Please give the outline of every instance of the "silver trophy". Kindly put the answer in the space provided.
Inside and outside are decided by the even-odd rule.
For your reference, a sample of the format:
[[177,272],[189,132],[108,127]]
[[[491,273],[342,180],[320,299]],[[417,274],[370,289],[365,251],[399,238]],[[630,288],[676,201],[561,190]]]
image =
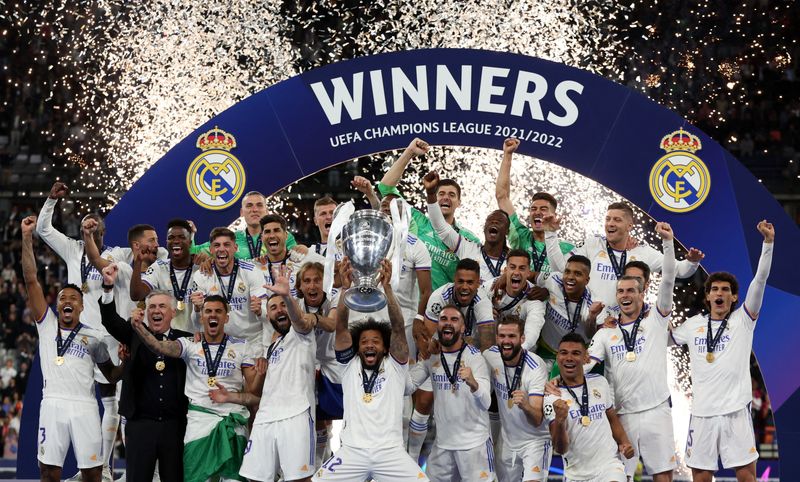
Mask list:
[[360,312],[375,312],[386,306],[387,302],[385,295],[377,288],[377,280],[381,261],[386,257],[392,243],[393,227],[388,216],[377,210],[366,209],[359,210],[352,214],[342,231],[343,249],[344,253],[349,259],[353,269],[353,278],[354,284],[344,295],[344,303],[349,309]]

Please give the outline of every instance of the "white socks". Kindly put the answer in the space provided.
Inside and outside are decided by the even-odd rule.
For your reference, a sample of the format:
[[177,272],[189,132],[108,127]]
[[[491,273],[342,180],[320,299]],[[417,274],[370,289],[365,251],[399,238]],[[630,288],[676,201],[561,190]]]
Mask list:
[[413,410],[409,424],[408,447],[408,452],[415,462],[418,462],[421,449],[427,435],[428,429],[428,423],[430,415],[422,414],[415,410]]
[[112,457],[115,441],[120,420],[118,412],[118,403],[115,396],[100,398],[104,409],[101,425],[102,429],[102,451],[104,459],[103,461],[104,465],[110,465],[110,461]]

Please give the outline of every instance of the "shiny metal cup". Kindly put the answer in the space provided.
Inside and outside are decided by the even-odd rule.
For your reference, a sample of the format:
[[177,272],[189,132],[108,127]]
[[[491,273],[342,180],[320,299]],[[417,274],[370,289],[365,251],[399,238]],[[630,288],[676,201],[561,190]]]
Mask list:
[[392,244],[393,228],[389,217],[377,210],[365,209],[354,212],[342,230],[343,248],[344,254],[348,257],[353,268],[353,286],[344,293],[344,303],[349,309],[360,312],[375,312],[386,306],[387,302],[385,295],[378,289],[377,282],[381,261],[385,259]]

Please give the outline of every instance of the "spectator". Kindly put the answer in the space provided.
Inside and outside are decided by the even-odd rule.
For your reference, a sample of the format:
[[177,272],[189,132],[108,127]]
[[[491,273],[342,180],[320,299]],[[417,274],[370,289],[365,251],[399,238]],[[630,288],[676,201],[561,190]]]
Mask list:
[[11,380],[17,377],[18,373],[14,366],[14,360],[10,358],[7,358],[5,364],[0,370],[0,387],[5,388],[10,384]]

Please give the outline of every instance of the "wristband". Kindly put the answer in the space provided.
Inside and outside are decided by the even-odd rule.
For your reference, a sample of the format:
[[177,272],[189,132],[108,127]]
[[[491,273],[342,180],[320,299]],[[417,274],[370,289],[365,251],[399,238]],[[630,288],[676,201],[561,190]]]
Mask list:
[[102,283],[101,286],[103,290],[111,290],[115,287],[114,286],[113,284],[108,284]]
[[424,319],[423,315],[419,314],[416,314],[414,318],[416,320],[424,321]]

